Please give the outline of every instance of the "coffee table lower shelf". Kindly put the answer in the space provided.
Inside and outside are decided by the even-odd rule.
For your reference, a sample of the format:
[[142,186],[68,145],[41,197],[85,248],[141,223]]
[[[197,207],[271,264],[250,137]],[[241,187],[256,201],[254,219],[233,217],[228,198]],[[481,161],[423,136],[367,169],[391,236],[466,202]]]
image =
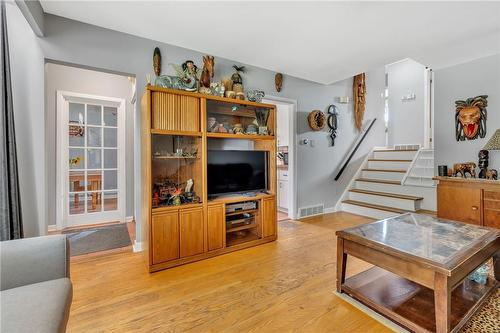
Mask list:
[[[416,332],[436,332],[434,300],[434,292],[430,289],[415,283],[378,267],[374,267],[347,279],[341,288],[343,292],[406,329]],[[457,332],[467,321],[487,298],[500,284],[490,277],[486,285],[482,285],[467,279],[455,288],[452,293],[451,304],[451,332]]]

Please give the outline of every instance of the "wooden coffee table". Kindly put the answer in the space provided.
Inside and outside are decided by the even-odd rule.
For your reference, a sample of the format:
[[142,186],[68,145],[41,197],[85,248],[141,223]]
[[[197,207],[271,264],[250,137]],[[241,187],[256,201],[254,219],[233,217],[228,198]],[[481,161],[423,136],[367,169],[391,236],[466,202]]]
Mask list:
[[[440,219],[425,215],[409,213],[391,218],[346,229],[337,231],[337,291],[346,294],[407,329],[417,332],[457,332],[495,289],[499,287],[500,273],[500,230]],[[489,278],[484,286],[468,279],[468,275],[493,256],[494,262],[494,270],[495,278]],[[351,255],[376,266],[346,279],[347,255]]]

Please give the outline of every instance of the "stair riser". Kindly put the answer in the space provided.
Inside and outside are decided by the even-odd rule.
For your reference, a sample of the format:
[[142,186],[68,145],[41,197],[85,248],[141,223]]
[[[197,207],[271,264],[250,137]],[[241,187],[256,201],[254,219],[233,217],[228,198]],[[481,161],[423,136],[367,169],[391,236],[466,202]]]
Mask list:
[[344,203],[342,203],[342,211],[345,211],[354,214],[370,217],[374,219],[383,219],[398,215],[397,213],[389,212],[371,208],[355,205]]
[[395,170],[407,170],[410,165],[411,162],[398,162],[378,161],[368,161],[368,168],[374,169]]
[[403,186],[399,185],[376,183],[368,182],[356,181],[353,188],[360,189],[374,191],[391,193],[398,194],[404,194],[408,195],[407,191]]
[[407,159],[412,160],[416,153],[416,151],[374,151],[374,157],[372,158],[379,159]]
[[362,202],[379,205],[401,209],[412,211],[415,211],[419,209],[419,205],[418,201],[412,200],[403,199],[391,197],[368,194],[361,193],[351,192],[349,194],[349,199]]
[[389,180],[394,180],[401,181],[403,178],[405,174],[404,173],[396,172],[390,172],[370,171],[362,171],[362,178],[374,179]]

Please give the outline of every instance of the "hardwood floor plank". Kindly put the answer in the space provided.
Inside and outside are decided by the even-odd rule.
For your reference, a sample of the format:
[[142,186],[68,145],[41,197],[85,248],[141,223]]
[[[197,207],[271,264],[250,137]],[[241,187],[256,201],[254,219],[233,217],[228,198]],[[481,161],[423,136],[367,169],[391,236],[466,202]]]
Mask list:
[[[151,274],[147,270],[141,255],[136,253],[117,253],[71,263],[71,274],[74,285],[74,296],[67,332],[281,332],[286,331],[309,332],[391,332],[387,328],[335,295],[336,245],[335,231],[342,228],[372,221],[368,218],[341,212],[295,221],[284,221],[279,223],[279,234],[278,241]],[[371,266],[349,257],[347,276],[357,273]]]

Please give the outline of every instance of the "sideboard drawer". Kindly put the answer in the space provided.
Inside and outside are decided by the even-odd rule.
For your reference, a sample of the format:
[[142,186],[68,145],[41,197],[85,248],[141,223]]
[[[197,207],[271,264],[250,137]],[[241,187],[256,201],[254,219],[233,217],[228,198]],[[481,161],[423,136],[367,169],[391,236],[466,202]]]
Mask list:
[[489,209],[500,210],[500,200],[491,200],[485,199],[483,200],[484,204],[484,209]]
[[483,194],[484,199],[500,200],[500,191],[491,191],[485,190],[484,189]]

